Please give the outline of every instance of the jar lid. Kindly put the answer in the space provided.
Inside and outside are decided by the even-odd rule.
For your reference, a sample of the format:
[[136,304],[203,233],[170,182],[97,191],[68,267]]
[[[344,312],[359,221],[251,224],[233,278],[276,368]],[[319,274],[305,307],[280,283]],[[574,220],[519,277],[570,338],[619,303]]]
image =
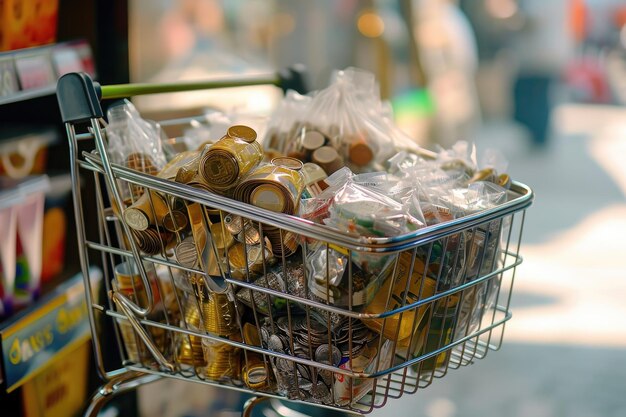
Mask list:
[[246,142],[251,143],[255,141],[257,137],[256,131],[248,126],[242,125],[236,125],[230,127],[227,132],[227,135],[233,138],[237,138],[245,141]]

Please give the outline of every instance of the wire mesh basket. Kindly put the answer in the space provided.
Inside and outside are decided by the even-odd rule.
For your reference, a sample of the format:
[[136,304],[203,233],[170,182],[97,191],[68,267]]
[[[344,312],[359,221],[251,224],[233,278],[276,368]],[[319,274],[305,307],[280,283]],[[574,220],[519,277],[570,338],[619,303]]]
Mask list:
[[[81,262],[85,278],[96,360],[101,376],[109,381],[121,375],[169,377],[364,414],[386,405],[387,400],[416,392],[451,370],[469,364],[501,346],[505,324],[511,317],[509,306],[516,267],[522,262],[519,253],[525,210],[532,203],[532,190],[514,181],[504,203],[494,208],[391,238],[348,235],[301,218],[264,209],[221,196],[193,183],[180,183],[112,164],[107,156],[98,92],[104,98],[120,91],[97,86],[83,75],[71,74],[59,82],[59,99],[70,142],[74,198]],[[91,264],[102,264],[108,298],[100,304],[93,298],[86,272]],[[121,369],[106,370],[102,352],[115,348],[122,358]],[[115,324],[114,340],[103,340],[96,325],[103,316]],[[131,206],[147,219],[146,228],[130,227],[137,219],[125,214]],[[89,204],[82,190],[88,177],[93,177],[93,202]],[[122,89],[122,94],[162,92],[162,88]],[[94,151],[78,153],[81,140],[95,140]],[[273,76],[234,84],[278,83]],[[212,86],[178,85],[178,90]],[[85,207],[96,207],[96,212],[87,212]]]

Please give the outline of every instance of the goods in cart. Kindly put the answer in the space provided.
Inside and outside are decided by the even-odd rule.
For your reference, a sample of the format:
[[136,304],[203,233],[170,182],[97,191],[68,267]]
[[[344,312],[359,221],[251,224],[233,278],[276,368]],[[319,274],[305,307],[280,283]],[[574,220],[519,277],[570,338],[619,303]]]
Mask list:
[[[503,324],[510,318],[509,301],[515,267],[522,261],[518,254],[525,210],[531,203],[532,191],[508,178],[501,158],[492,152],[478,158],[473,147],[464,143],[431,154],[395,137],[396,130],[366,74],[352,70],[340,74],[330,88],[307,97],[288,92],[286,102],[298,111],[287,117],[293,128],[316,102],[334,99],[339,106],[315,113],[330,119],[341,114],[369,133],[363,144],[381,147],[370,162],[358,165],[350,158],[348,129],[323,141],[309,130],[307,143],[314,140],[327,147],[328,160],[304,156],[290,150],[297,139],[270,133],[264,140],[284,145],[282,149],[263,147],[254,128],[232,124],[195,147],[171,156],[159,144],[162,134],[158,124],[143,120],[129,102],[110,110],[108,118],[116,121],[103,128],[97,114],[65,113],[75,170],[81,169],[94,175],[99,235],[88,237],[83,226],[80,176],[74,175],[82,265],[89,265],[89,248],[103,256],[109,300],[98,309],[116,321],[116,344],[126,370],[163,377],[174,377],[361,413],[383,406],[389,398],[411,393],[452,369],[483,357],[501,344]],[[96,150],[77,156],[75,123],[89,120]],[[75,73],[66,82],[93,88],[91,81]],[[94,327],[97,354],[103,348]],[[64,83],[61,79],[59,97],[62,108]],[[110,140],[118,151],[109,151]],[[278,126],[278,113],[271,120]]]

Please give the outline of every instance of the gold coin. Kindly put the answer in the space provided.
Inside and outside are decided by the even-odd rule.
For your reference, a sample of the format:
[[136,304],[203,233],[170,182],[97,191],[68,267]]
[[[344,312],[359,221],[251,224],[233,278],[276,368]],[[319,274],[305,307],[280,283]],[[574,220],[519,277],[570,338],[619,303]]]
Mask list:
[[240,125],[236,125],[230,127],[227,132],[227,135],[233,138],[237,138],[245,141],[246,142],[251,143],[255,141],[257,137],[256,131],[248,126]]
[[214,223],[210,227],[211,234],[218,250],[222,251],[228,248],[233,244],[234,240],[233,236],[226,230],[226,233],[224,233],[223,225],[220,223]]
[[276,212],[282,212],[285,207],[285,199],[279,189],[272,185],[264,184],[255,188],[250,197],[250,204]]
[[240,271],[245,269],[246,265],[246,257],[245,248],[242,243],[237,243],[231,247],[228,251],[228,259],[230,264],[233,269]]
[[221,187],[229,186],[237,180],[239,173],[239,164],[233,155],[227,151],[219,149],[212,149],[207,153],[203,164],[201,167],[201,174],[210,186]]
[[162,221],[164,228],[171,232],[177,232],[182,230],[186,228],[188,224],[188,219],[184,212],[173,210],[169,212],[164,216]]
[[198,255],[196,249],[195,243],[193,237],[189,236],[182,241],[175,247],[174,252],[177,260],[180,265],[190,268],[196,267],[198,263]]

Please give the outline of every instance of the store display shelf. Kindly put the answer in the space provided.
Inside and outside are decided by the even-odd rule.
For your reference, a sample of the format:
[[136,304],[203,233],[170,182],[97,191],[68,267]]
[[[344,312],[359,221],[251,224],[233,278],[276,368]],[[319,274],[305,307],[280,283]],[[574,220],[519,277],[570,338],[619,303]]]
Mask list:
[[[11,392],[42,371],[58,357],[91,337],[82,273],[78,274],[59,285],[50,293],[28,308],[0,325],[0,334],[2,358],[0,379],[6,391]],[[101,280],[103,274],[98,267],[90,269],[91,288]]]
[[0,105],[13,103],[54,94],[56,87],[56,82],[59,77],[69,72],[86,72],[95,77],[94,62],[89,44],[82,40],[78,40],[52,45],[18,50],[0,53]]

